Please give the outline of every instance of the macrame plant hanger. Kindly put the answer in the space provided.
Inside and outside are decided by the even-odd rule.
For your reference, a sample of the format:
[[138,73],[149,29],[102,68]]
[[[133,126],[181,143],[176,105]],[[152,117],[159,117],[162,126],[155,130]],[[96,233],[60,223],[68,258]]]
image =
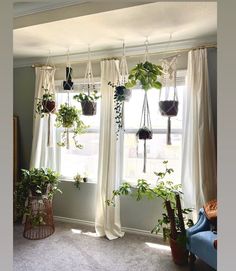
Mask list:
[[[173,56],[168,57],[162,59],[162,66],[163,70],[162,77],[162,87],[159,93],[159,107],[161,115],[164,116],[168,117],[167,128],[167,145],[171,145],[171,117],[173,117],[177,115],[178,111],[178,98],[176,86],[176,67],[178,54]],[[165,92],[165,100],[161,101],[162,93],[164,90]],[[171,90],[173,90],[173,98],[169,100]],[[172,37],[172,35],[170,35],[168,46],[168,48]]]
[[88,46],[88,60],[85,73],[84,82],[83,91],[85,91],[85,87],[87,84],[87,91],[89,96],[90,96],[91,88],[94,92],[95,88],[94,79],[93,74],[91,60],[91,55],[90,46]]
[[[69,55],[69,50],[68,48],[67,54],[66,71],[66,81],[63,82],[64,91],[65,89],[67,92],[67,105],[69,108],[70,104],[70,90],[73,89],[73,82],[71,81],[72,79],[72,70]],[[62,135],[65,136],[66,134],[66,148],[69,149],[70,147],[69,128],[66,128],[66,130],[64,134]]]
[[[45,66],[47,68],[45,69],[40,68],[45,72],[45,76],[44,81],[43,88],[48,90],[48,95],[54,95],[55,91],[50,91],[51,89],[55,87],[53,81],[53,75],[55,71],[55,67],[53,64],[50,68],[49,65],[49,61],[51,60],[50,55],[51,57],[51,53],[49,50],[49,54],[47,58]],[[47,147],[51,147],[52,146],[51,137],[51,112],[52,114],[55,110],[55,101],[53,106],[49,104],[50,102],[48,98],[46,101],[42,101],[43,105],[43,108],[48,116],[48,120],[47,139]]]
[[[146,173],[146,165],[147,155],[146,140],[151,139],[152,139],[152,130],[150,114],[148,99],[147,95],[147,91],[144,91],[144,97],[142,111],[140,125],[140,127],[136,135],[137,135],[137,138],[144,140],[144,155],[143,168],[143,172]],[[145,46],[145,61],[148,61],[148,42],[146,39]]]

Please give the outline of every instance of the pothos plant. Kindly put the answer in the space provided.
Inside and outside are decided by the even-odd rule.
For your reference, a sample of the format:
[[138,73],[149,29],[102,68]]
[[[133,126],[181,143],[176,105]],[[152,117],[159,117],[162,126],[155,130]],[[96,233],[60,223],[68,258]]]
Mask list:
[[146,61],[138,64],[132,69],[131,70],[129,74],[128,81],[125,85],[125,87],[129,88],[133,88],[138,82],[144,90],[147,91],[152,88],[161,89],[162,85],[158,77],[162,75],[162,67],[159,65],[154,64],[148,61]]
[[[138,179],[136,185],[134,186],[127,182],[124,182],[118,189],[113,191],[112,199],[105,200],[108,206],[115,206],[115,197],[123,195],[130,195],[136,198],[137,201],[141,200],[143,197],[147,197],[149,199],[153,199],[158,198],[162,199],[163,203],[163,209],[166,210],[166,202],[170,202],[171,206],[174,210],[174,214],[177,231],[180,231],[181,222],[177,213],[178,210],[176,204],[176,195],[182,195],[181,184],[173,184],[175,183],[167,178],[175,171],[171,168],[168,168],[168,161],[164,161],[163,164],[166,169],[162,172],[153,172],[157,177],[157,181],[155,186],[151,186],[146,180],[142,179]],[[169,237],[171,233],[169,229],[170,229],[170,218],[167,212],[164,212],[161,218],[158,219],[157,223],[151,232],[156,234],[164,229],[163,234],[163,238]],[[182,208],[182,214],[186,215],[192,212],[192,208]],[[192,226],[193,222],[190,218],[184,217],[185,224],[188,226]],[[183,242],[183,239],[178,241]]]
[[83,147],[82,145],[78,143],[77,136],[80,134],[84,133],[88,127],[84,123],[80,118],[81,113],[82,112],[75,107],[76,106],[71,106],[67,103],[64,104],[61,104],[59,109],[57,113],[55,114],[57,115],[56,120],[56,127],[59,128],[61,127],[65,129],[64,130],[62,137],[62,141],[57,143],[59,144],[57,145],[64,147],[68,143],[69,137],[69,130],[71,130],[73,134],[73,138],[76,147],[81,149]]
[[46,114],[53,113],[55,110],[55,96],[54,94],[50,92],[48,88],[44,88],[44,86],[43,85],[44,92],[43,96],[40,98],[36,98],[37,102],[35,110],[36,113],[39,114],[42,119],[45,115]]
[[44,169],[45,168],[33,168],[29,170],[23,169],[21,171],[21,180],[17,183],[15,195],[16,195],[16,202],[17,218],[22,218],[25,214],[34,226],[44,224],[44,213],[40,209],[33,213],[31,209],[26,203],[29,196],[34,197],[38,203],[43,203],[44,199],[52,200],[55,193],[59,192],[62,193],[62,191],[58,188],[59,182],[59,174],[56,172],[48,168]]
[[94,91],[90,94],[88,94],[84,93],[84,92],[77,95],[74,95],[73,98],[79,102],[89,101],[94,102],[100,98],[102,96],[98,95],[98,91],[96,90],[92,90]]

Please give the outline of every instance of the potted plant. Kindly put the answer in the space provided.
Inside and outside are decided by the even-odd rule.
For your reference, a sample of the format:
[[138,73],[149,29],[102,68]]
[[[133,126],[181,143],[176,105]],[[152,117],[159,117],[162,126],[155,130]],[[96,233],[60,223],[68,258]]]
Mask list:
[[128,77],[129,81],[125,84],[125,87],[130,88],[134,87],[138,82],[145,91],[146,91],[151,88],[161,89],[162,85],[158,78],[158,77],[162,75],[162,67],[158,65],[152,63],[148,61],[143,62],[136,65],[130,72]]
[[146,140],[147,139],[152,139],[153,132],[152,131],[152,130],[145,126],[144,126],[140,128],[139,129],[136,134],[136,136],[140,139]]
[[63,81],[63,89],[65,90],[69,90],[73,89],[72,74],[72,68],[67,66],[66,69],[66,79],[67,80]]
[[78,143],[77,138],[78,135],[83,133],[85,132],[87,127],[84,123],[80,118],[80,116],[81,112],[74,106],[70,106],[68,105],[70,104],[66,103],[65,104],[61,104],[61,105],[57,113],[56,122],[56,127],[59,128],[61,127],[65,129],[64,130],[62,137],[62,141],[57,144],[62,147],[67,146],[68,149],[69,147],[69,132],[70,128],[73,133],[73,137],[75,144],[76,148],[80,148],[84,147],[82,145]]
[[78,173],[74,176],[73,180],[74,178],[74,183],[75,187],[77,187],[80,191],[80,184],[83,183],[87,182],[87,178],[86,176],[82,176],[82,175]]
[[178,112],[178,106],[179,102],[176,100],[162,100],[164,101],[159,101],[159,106],[160,112],[162,116],[172,117],[177,116]]
[[56,108],[55,107],[55,96],[54,94],[49,92],[49,89],[42,87],[44,89],[44,93],[42,97],[43,98],[36,98],[37,102],[35,112],[41,116],[42,117],[44,117],[45,114],[54,113]]
[[193,224],[192,220],[182,216],[189,213],[193,210],[189,208],[182,209],[180,202],[180,196],[182,193],[180,184],[175,184],[167,178],[173,171],[173,169],[167,167],[168,161],[164,161],[165,171],[163,172],[154,172],[157,177],[158,177],[156,185],[153,188],[145,179],[139,179],[134,187],[127,182],[123,183],[118,189],[113,191],[113,195],[111,199],[106,201],[107,205],[111,205],[115,206],[115,197],[123,195],[131,195],[135,196],[136,200],[140,200],[144,197],[151,199],[159,198],[163,200],[163,207],[167,212],[162,214],[162,219],[159,219],[157,225],[153,228],[152,233],[158,233],[161,229],[166,228],[164,237],[168,237],[171,248],[173,259],[176,264],[183,264],[187,263],[188,259],[188,252],[186,248],[186,244],[185,225],[192,226]]
[[114,97],[115,107],[114,106],[115,114],[115,121],[117,125],[117,126],[116,134],[118,138],[119,130],[123,128],[123,109],[124,103],[125,101],[129,101],[131,96],[131,90],[127,88],[123,85],[116,85],[110,82],[108,82],[108,85],[115,89],[114,93]]
[[81,103],[82,111],[83,115],[89,116],[94,115],[96,115],[97,108],[97,104],[96,102],[100,97],[98,94],[97,90],[95,90],[90,94],[89,92],[88,94],[84,93],[85,92],[78,94],[80,95],[75,95],[73,98],[79,102]]
[[45,168],[33,168],[29,170],[23,169],[21,170],[22,174],[21,179],[16,186],[16,201],[17,217],[22,218],[25,214],[34,226],[35,225],[44,224],[43,215],[40,211],[36,213],[30,212],[29,208],[26,203],[29,196],[33,197],[39,202],[43,200],[43,199],[47,199],[52,200],[55,193],[58,192],[62,193],[58,187],[59,183],[59,174],[52,170],[48,168],[44,169]]

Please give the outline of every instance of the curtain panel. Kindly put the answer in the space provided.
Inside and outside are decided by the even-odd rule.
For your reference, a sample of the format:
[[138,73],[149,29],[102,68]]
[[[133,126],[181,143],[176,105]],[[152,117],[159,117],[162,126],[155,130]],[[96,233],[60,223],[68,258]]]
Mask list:
[[217,190],[216,163],[216,159],[215,140],[213,126],[210,92],[207,58],[207,49],[199,49],[197,50],[191,50],[188,54],[187,81],[184,95],[185,103],[183,125],[183,142],[182,165],[182,184],[184,195],[184,202],[187,207],[195,208],[196,212],[209,200],[216,198]]
[[120,217],[120,201],[119,197],[116,197],[116,207],[107,206],[105,202],[107,199],[111,199],[112,195],[112,191],[118,187],[120,183],[120,158],[119,141],[116,140],[116,128],[114,106],[114,89],[107,84],[110,82],[117,83],[119,78],[119,61],[113,59],[111,60],[105,60],[101,61],[101,93],[102,97],[101,102],[100,136],[99,145],[99,156],[98,175],[97,192],[96,207],[95,228],[98,236],[105,236],[110,240],[121,237],[125,234],[121,232]]
[[[48,167],[54,170],[58,171],[58,166],[56,153],[57,151],[55,123],[55,114],[51,114],[51,118],[49,123],[49,117],[47,113],[42,119],[39,114],[35,114],[35,110],[37,102],[37,98],[42,98],[44,91],[43,87],[47,87],[51,92],[55,94],[55,82],[54,77],[55,73],[55,69],[47,66],[41,67],[35,67],[35,91],[34,108],[33,117],[34,115],[33,124],[33,134],[31,155],[30,168],[36,167],[37,168],[46,168]],[[48,133],[48,124],[50,124],[50,133]],[[49,140],[49,145],[47,144]]]

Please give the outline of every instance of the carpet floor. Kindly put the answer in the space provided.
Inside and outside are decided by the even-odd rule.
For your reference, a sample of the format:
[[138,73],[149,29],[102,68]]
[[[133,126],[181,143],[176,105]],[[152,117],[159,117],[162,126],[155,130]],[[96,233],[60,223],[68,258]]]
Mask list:
[[[55,233],[49,237],[42,240],[28,240],[23,237],[23,226],[18,224],[14,225],[14,271],[188,271],[188,266],[178,266],[173,263],[169,246],[163,242],[161,238],[154,236],[155,237],[125,233],[125,237],[110,241],[105,238],[97,238],[93,227],[75,224],[56,222],[55,224],[56,228]],[[195,271],[212,271],[214,270],[198,259],[195,265]]]

